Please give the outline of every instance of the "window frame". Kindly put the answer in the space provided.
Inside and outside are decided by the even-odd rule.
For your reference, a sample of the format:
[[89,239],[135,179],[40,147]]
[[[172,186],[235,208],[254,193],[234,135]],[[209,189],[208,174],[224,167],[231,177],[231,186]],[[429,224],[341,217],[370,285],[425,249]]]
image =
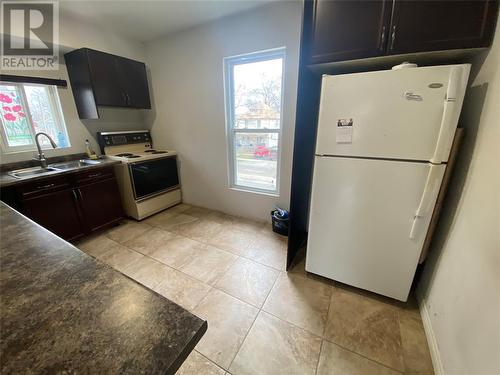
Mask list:
[[[58,149],[69,148],[72,146],[69,137],[69,133],[65,122],[59,97],[56,86],[36,83],[24,83],[0,81],[0,85],[13,86],[18,89],[21,97],[22,104],[25,109],[27,125],[33,142],[29,145],[13,146],[9,145],[3,119],[0,120],[0,132],[2,140],[0,144],[3,153],[10,154],[36,151],[36,146],[35,137],[36,133],[33,124],[33,120],[30,107],[29,108],[26,91],[24,86],[37,86],[44,87],[47,91],[51,111],[58,125],[58,129],[63,130],[66,136],[67,146],[63,147],[58,146]],[[45,150],[53,148],[46,144],[41,144],[41,148]],[[57,139],[53,140],[57,143]]]
[[[228,183],[230,189],[267,195],[275,196],[279,196],[280,186],[281,156],[282,145],[283,105],[285,89],[285,77],[286,47],[282,47],[273,49],[255,52],[234,56],[224,58],[224,88],[226,124],[226,141],[228,164]],[[259,128],[255,129],[235,128],[234,99],[234,66],[237,65],[277,59],[282,58],[281,87],[279,128],[269,129]],[[273,190],[259,188],[237,184],[236,156],[235,147],[235,139],[237,133],[278,134],[276,180],[276,188]]]

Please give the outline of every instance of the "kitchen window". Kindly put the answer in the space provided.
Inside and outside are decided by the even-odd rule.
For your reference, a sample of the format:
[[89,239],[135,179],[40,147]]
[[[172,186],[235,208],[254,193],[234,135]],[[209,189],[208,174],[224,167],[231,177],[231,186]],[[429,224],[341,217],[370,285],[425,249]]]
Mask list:
[[[31,151],[36,149],[34,137],[37,132],[44,132],[51,136],[59,148],[70,147],[68,136],[62,113],[56,86],[35,84],[0,82],[0,110],[2,146],[5,152],[12,152]],[[51,148],[49,141],[44,137],[39,137],[42,148]]]
[[279,189],[281,126],[285,48],[225,58],[226,127],[227,127],[230,187],[257,192],[277,194]]

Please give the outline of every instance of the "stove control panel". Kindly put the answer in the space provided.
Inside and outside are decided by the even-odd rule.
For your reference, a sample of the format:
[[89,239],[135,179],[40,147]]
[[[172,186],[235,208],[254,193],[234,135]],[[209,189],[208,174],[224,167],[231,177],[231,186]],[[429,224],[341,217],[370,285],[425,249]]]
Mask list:
[[151,143],[151,139],[150,132],[146,130],[142,131],[135,131],[113,132],[98,132],[97,134],[98,142],[102,152],[104,153],[104,147],[118,146],[122,145],[138,143]]

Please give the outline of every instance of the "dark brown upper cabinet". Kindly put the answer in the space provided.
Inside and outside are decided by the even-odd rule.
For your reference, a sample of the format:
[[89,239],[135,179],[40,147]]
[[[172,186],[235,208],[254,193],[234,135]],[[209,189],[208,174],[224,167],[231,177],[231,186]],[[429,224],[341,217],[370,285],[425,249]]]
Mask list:
[[395,1],[388,52],[394,54],[456,49],[478,48],[490,46],[493,37],[498,5],[497,1],[465,1]]
[[[136,61],[127,59],[123,59],[120,64],[117,64],[117,69],[119,77],[127,77],[127,79],[121,80],[124,90],[126,94],[127,106],[134,108],[151,108],[148,84],[145,67],[143,63]],[[147,92],[147,95],[143,94]]]
[[68,53],[64,55],[75,101],[80,119],[95,119],[99,117],[98,108],[100,106],[146,109],[151,108],[146,69],[145,64],[134,60],[86,48],[82,48]]
[[308,63],[313,64],[334,62],[397,54],[457,49],[480,48],[491,46],[498,10],[498,0],[456,1],[436,1],[376,0],[371,1],[349,0],[313,0],[312,24]]
[[[126,107],[125,90],[121,87],[124,85],[120,81],[120,76],[118,73],[117,60],[115,56],[97,51],[92,50],[83,51],[83,58],[88,58],[88,68],[95,101],[98,106],[111,106]],[[70,81],[73,74],[72,71],[70,74]],[[68,68],[68,72],[70,72],[70,68],[67,62]]]
[[392,1],[388,0],[376,1],[371,0],[365,1],[343,1],[319,0],[314,3],[313,24],[310,64],[355,59],[379,56],[385,54],[386,42],[392,7]]

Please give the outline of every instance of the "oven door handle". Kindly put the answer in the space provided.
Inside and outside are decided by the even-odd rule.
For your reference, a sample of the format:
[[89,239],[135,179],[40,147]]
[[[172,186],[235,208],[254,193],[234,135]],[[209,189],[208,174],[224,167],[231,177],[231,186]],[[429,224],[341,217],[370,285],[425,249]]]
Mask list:
[[132,168],[134,169],[132,170],[142,173],[149,173],[150,171],[149,167],[145,166],[139,166],[141,167],[136,166]]

